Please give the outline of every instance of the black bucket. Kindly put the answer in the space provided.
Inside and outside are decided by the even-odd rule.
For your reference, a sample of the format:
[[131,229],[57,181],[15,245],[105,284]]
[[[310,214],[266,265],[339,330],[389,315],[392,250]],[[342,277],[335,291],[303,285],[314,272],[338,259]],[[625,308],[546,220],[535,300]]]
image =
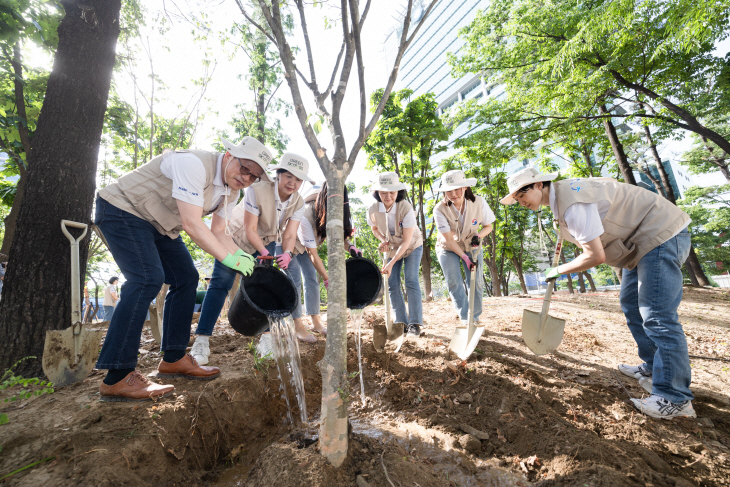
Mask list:
[[377,297],[383,285],[383,277],[378,266],[372,261],[368,259],[360,257],[351,257],[346,262],[347,296],[347,307],[351,309],[361,309],[372,303]]
[[267,265],[256,265],[251,275],[242,277],[240,287],[229,308],[228,315],[229,322],[233,329],[244,336],[256,336],[266,331],[269,326],[268,315],[285,316],[291,314],[296,307],[298,298],[298,294],[291,278],[282,271]]

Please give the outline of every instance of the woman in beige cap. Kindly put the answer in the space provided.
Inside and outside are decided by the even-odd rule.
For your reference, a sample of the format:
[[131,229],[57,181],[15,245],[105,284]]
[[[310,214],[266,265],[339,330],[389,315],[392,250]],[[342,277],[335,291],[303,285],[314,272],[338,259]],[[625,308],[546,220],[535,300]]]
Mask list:
[[[463,285],[461,269],[463,266],[468,286],[472,270],[483,269],[483,251],[479,248],[476,262],[472,262],[471,253],[473,246],[472,238],[477,237],[477,246],[481,247],[481,240],[492,231],[492,223],[496,220],[495,215],[481,196],[475,196],[470,188],[477,184],[477,178],[466,178],[462,170],[453,170],[443,173],[438,191],[444,194],[443,199],[433,209],[433,219],[438,231],[436,251],[452,300],[461,321],[466,322],[468,318],[468,300]],[[482,310],[482,301],[484,282],[482,275],[475,275],[475,295],[480,298],[474,300],[474,321],[478,323]]]
[[643,413],[656,418],[697,417],[691,402],[694,397],[690,390],[691,374],[686,338],[678,320],[677,309],[681,301],[683,281],[681,267],[689,254],[690,236],[686,229],[691,220],[688,215],[662,197],[645,189],[608,178],[568,179],[555,182],[556,174],[543,175],[533,168],[528,168],[508,177],[509,195],[500,201],[504,204],[519,204],[534,211],[543,206],[549,206],[560,225],[562,237],[583,248],[583,253],[571,262],[548,269],[545,273],[548,280],[565,274],[582,271],[603,263],[623,269],[620,302],[630,330],[638,347],[638,354],[643,363],[637,366],[619,364],[618,371],[637,380],[652,396],[642,399],[632,399],[634,406]]
[[[371,188],[376,201],[368,210],[368,222],[376,238],[381,241],[379,252],[388,254],[388,261],[382,269],[382,273],[388,275],[390,299],[396,314],[396,321],[406,324],[405,331],[410,336],[419,337],[423,323],[422,298],[419,281],[420,264],[423,251],[423,241],[421,233],[416,224],[415,213],[411,204],[406,199],[406,186],[399,181],[398,175],[394,172],[378,174],[378,178]],[[400,288],[401,281],[400,277],[401,269],[404,271],[406,290],[408,298],[408,312]]]

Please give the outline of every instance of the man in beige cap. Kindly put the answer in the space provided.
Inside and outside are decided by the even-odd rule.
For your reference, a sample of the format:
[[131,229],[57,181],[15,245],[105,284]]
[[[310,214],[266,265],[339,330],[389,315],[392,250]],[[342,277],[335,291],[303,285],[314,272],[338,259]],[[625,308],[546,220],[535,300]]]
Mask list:
[[[198,246],[231,269],[246,274],[252,271],[254,262],[252,257],[241,250],[226,231],[229,217],[242,189],[262,179],[269,180],[265,170],[272,158],[271,151],[253,137],[245,137],[236,145],[222,138],[226,153],[195,150],[167,151],[101,190],[96,201],[95,223],[103,232],[115,261],[127,280],[122,287],[124,299],[119,302],[111,321],[96,367],[109,370],[100,387],[101,399],[107,401],[133,401],[154,399],[170,394],[175,386],[154,384],[136,370],[139,342],[148,307],[164,283],[171,285],[165,301],[161,350],[165,353],[158,369],[158,378],[183,377],[202,380],[215,379],[221,371],[217,368],[200,366],[185,352],[188,342],[199,274],[179,233],[184,230]],[[205,215],[212,215],[210,229],[203,220]]]
[[645,399],[631,399],[636,408],[643,413],[656,418],[696,417],[691,401],[694,397],[690,390],[691,372],[685,335],[676,312],[682,298],[682,265],[689,254],[690,236],[686,229],[691,220],[688,215],[659,195],[639,187],[618,182],[610,178],[568,179],[555,182],[556,174],[543,175],[533,168],[527,168],[507,178],[509,194],[500,201],[507,205],[517,203],[536,212],[542,206],[549,206],[559,223],[561,233],[565,239],[583,248],[583,253],[571,262],[548,269],[545,273],[547,279],[554,279],[563,274],[583,271],[605,262],[613,267],[623,268],[620,301],[629,328],[638,346],[638,355],[644,362],[637,366],[619,364],[619,371],[636,379],[652,395]]

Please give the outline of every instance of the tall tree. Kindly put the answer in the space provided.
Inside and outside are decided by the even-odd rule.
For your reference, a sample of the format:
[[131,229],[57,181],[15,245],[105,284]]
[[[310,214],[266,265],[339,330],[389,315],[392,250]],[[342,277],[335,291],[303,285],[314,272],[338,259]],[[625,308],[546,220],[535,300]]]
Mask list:
[[[56,30],[61,17],[61,10],[55,2],[43,2],[39,0],[12,0],[4,2],[0,14],[0,149],[9,156],[2,175],[4,190],[3,203],[12,207],[4,220],[5,231],[0,254],[8,255],[16,226],[17,218],[24,193],[28,160],[38,117],[46,88],[48,71],[41,68],[31,68],[25,63],[28,50],[35,48],[50,54],[56,48],[58,41]],[[6,177],[19,178],[16,182],[5,181]]]
[[[71,324],[70,281],[70,255],[68,241],[60,231],[60,222],[63,218],[90,224],[93,201],[98,151],[115,57],[115,50],[119,29],[120,0],[63,0],[65,14],[58,28],[59,43],[37,127],[27,173],[28,181],[9,258],[12,264],[8,268],[0,310],[0,335],[5,340],[0,355],[0,368],[7,368],[22,358],[31,355],[41,358],[46,331],[66,328]],[[41,374],[41,360],[23,361],[21,373]],[[85,269],[89,239],[85,238],[81,246],[81,272]]]
[[[320,85],[317,79],[315,56],[309,37],[309,29],[304,0],[294,0],[304,40],[304,51],[308,75],[298,68],[284,25],[286,15],[281,9],[287,5],[274,1],[258,0],[267,28],[256,22],[244,8],[240,0],[236,0],[247,20],[269,36],[278,49],[293,102],[295,113],[308,143],[327,180],[330,196],[327,209],[329,223],[327,229],[329,275],[330,279],[328,303],[328,335],[325,355],[320,365],[323,392],[320,434],[320,452],[335,466],[340,466],[347,455],[347,401],[339,393],[349,388],[346,366],[347,350],[345,266],[343,226],[343,190],[346,178],[351,171],[356,158],[381,114],[395,82],[403,55],[436,3],[431,0],[424,6],[423,14],[418,22],[411,26],[413,0],[409,0],[403,16],[394,62],[380,103],[368,121],[364,65],[361,33],[370,9],[370,0],[361,8],[357,0],[341,0],[337,23],[342,31],[341,46],[331,75],[326,85]],[[348,149],[341,121],[343,101],[353,70],[355,66],[359,96],[359,125],[355,140]],[[313,127],[309,122],[299,81],[310,91],[318,115],[324,120],[332,138],[334,152],[329,156],[320,143]]]
[[[381,117],[365,143],[364,149],[369,155],[367,168],[376,168],[382,171],[393,171],[397,173],[401,182],[408,186],[408,201],[413,205],[418,226],[424,238],[424,249],[421,265],[425,293],[427,301],[432,295],[431,285],[432,251],[434,245],[434,225],[426,222],[435,204],[436,193],[432,190],[436,172],[432,169],[431,159],[433,155],[446,150],[446,146],[438,143],[447,141],[452,131],[451,126],[445,126],[436,112],[438,105],[432,92],[411,99],[413,91],[408,88],[391,94]],[[379,104],[384,90],[378,89],[371,96],[371,106],[374,111]]]

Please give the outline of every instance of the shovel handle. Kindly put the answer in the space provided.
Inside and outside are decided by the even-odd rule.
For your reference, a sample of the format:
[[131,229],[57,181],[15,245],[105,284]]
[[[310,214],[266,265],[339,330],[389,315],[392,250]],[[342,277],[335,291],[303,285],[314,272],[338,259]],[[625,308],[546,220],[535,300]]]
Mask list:
[[[554,288],[555,280],[551,280],[548,284],[543,304],[542,311],[540,315],[540,331],[538,339],[539,344],[543,340],[545,332],[545,324],[547,320],[551,298]],[[553,263],[553,267],[559,266],[559,261],[562,250],[563,238],[562,233],[558,230],[558,236]]]
[[[72,244],[78,244],[86,235],[88,229],[88,225],[81,223],[68,220],[62,220],[61,225],[62,231],[64,234]],[[66,226],[76,228],[83,229],[82,235],[75,239],[69,232],[66,227]]]
[[[389,331],[391,327],[391,312],[390,308],[389,287],[389,275],[383,275],[384,285],[384,302],[386,310],[386,326]],[[383,252],[383,268],[387,263],[387,252]]]

